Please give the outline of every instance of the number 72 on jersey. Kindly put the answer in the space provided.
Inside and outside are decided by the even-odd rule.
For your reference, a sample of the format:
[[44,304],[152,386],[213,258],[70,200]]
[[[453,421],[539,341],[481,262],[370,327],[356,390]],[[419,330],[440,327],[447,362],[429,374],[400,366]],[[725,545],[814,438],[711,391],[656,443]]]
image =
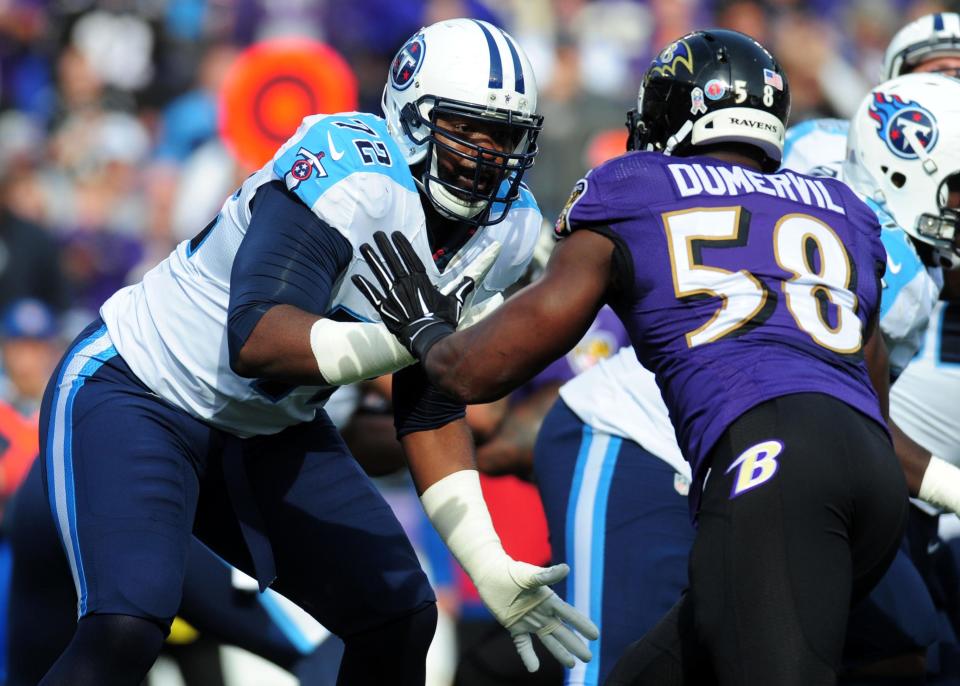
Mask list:
[[[696,208],[664,213],[662,217],[669,251],[675,295],[679,299],[708,296],[722,298],[721,306],[707,322],[685,335],[688,346],[693,347],[721,339],[750,324],[757,325],[770,314],[776,297],[758,277],[745,269],[732,271],[703,264],[700,253],[703,247],[722,248],[744,246],[750,216],[741,206],[710,208]],[[862,346],[861,323],[857,315],[857,297],[850,289],[854,270],[843,242],[827,224],[810,215],[796,213],[782,216],[773,228],[772,252],[777,264],[792,276],[780,282],[786,306],[797,325],[819,345],[842,354],[857,353]]]

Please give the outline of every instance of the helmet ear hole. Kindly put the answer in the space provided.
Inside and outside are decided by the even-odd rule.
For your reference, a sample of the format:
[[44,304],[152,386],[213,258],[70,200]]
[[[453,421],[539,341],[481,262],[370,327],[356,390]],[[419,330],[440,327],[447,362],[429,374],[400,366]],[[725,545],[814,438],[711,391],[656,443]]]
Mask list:
[[898,188],[902,188],[905,184],[907,179],[905,175],[900,172],[894,172],[890,177],[891,182],[894,186]]

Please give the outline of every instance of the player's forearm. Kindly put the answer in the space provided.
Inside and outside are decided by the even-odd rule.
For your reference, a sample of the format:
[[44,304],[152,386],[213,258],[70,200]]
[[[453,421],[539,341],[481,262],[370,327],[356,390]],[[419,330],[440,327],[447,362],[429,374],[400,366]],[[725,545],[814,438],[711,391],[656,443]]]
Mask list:
[[429,379],[441,390],[467,404],[489,402],[504,395],[524,381],[526,376],[519,364],[523,360],[511,355],[509,348],[501,347],[496,340],[477,333],[483,326],[479,325],[471,329],[455,333],[441,340],[432,347],[423,363]]
[[408,465],[418,492],[422,493],[442,479],[458,471],[477,469],[474,460],[472,436],[464,420],[458,419],[434,430],[409,433],[401,438]]
[[488,509],[482,495],[478,473],[473,462],[472,437],[464,420],[457,420],[438,429],[408,434],[401,439],[412,475],[426,513],[439,535],[466,572],[479,586],[489,568],[508,558],[494,529]]
[[893,420],[888,420],[889,425],[894,442],[895,451],[905,476],[910,494],[915,497],[919,496],[925,473],[929,465],[931,453],[914,441],[901,430]]
[[434,384],[450,395],[469,404],[489,401],[502,396],[526,382],[553,361],[571,349],[587,330],[600,306],[599,293],[588,291],[579,303],[575,293],[561,291],[556,285],[542,281],[529,286],[513,296],[490,316],[473,326],[443,338],[430,349],[423,363],[428,376]]
[[234,361],[233,368],[242,376],[283,380],[304,384],[319,384],[344,385],[394,372],[413,363],[413,358],[382,324],[369,322],[340,322],[318,317],[290,305],[276,305],[265,313]]
[[911,439],[891,420],[890,426],[894,439],[895,450],[906,478],[910,494],[935,506],[960,514],[960,469],[953,465],[935,456],[928,450]]

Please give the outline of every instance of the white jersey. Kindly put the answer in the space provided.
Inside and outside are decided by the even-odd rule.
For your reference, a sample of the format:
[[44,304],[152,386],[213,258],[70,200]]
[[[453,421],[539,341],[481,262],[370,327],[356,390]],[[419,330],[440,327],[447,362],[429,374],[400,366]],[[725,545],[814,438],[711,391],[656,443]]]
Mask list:
[[503,246],[494,264],[476,288],[473,302],[479,302],[505,289],[524,273],[537,240],[542,219],[532,194],[525,187],[503,222],[477,230],[441,273],[435,266],[427,238],[425,217],[416,184],[383,120],[369,113],[309,116],[269,162],[248,178],[224,204],[212,227],[192,241],[185,241],[137,284],[118,291],[100,309],[115,347],[136,375],[157,395],[195,416],[241,437],[279,432],[287,426],[311,420],[333,390],[329,387],[296,387],[281,394],[270,393],[270,385],[236,375],[230,368],[227,334],[231,268],[251,218],[250,202],[260,186],[280,179],[324,222],[338,230],[354,247],[350,264],[334,285],[328,315],[362,321],[380,321],[376,312],[349,278],[358,273],[377,283],[358,250],[377,230],[404,232],[416,250],[434,284],[441,287],[460,279],[466,266],[496,240]]
[[842,164],[846,154],[846,141],[849,129],[849,121],[841,119],[824,118],[805,121],[789,128],[785,134],[782,166],[798,172],[827,176],[833,176],[836,174],[820,167],[837,168]]
[[624,347],[611,357],[599,360],[595,365],[564,384],[560,389],[560,396],[571,410],[586,424],[600,431],[632,440],[654,455],[666,462],[689,480],[691,475],[689,465],[684,459],[677,442],[675,432],[654,375],[640,364],[632,347]]
[[908,435],[937,456],[960,467],[960,304],[950,304],[940,301],[934,310],[919,353],[893,385],[890,394],[890,412],[893,419]]
[[[891,371],[895,377],[900,374],[917,352],[931,312],[943,284],[940,267],[925,267],[909,237],[886,211],[870,198],[866,198],[854,188],[857,193],[876,213],[882,228],[881,238],[887,253],[887,268],[882,283],[880,327],[889,351]],[[804,173],[843,179],[842,169],[849,126],[848,121],[836,119],[820,119],[803,122],[790,128],[786,133],[783,166]]]

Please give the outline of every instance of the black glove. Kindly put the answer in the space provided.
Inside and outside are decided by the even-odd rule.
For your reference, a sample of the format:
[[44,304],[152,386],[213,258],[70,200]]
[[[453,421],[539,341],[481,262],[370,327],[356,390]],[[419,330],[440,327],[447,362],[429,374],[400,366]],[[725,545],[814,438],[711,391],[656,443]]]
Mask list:
[[378,312],[382,321],[415,358],[423,360],[431,347],[441,339],[455,331],[465,299],[474,287],[474,280],[468,277],[464,278],[449,295],[442,294],[431,282],[422,263],[407,238],[400,231],[392,234],[392,246],[385,233],[377,231],[373,236],[379,253],[366,243],[360,246],[360,252],[379,282],[382,292],[360,275],[354,275],[351,280]]

